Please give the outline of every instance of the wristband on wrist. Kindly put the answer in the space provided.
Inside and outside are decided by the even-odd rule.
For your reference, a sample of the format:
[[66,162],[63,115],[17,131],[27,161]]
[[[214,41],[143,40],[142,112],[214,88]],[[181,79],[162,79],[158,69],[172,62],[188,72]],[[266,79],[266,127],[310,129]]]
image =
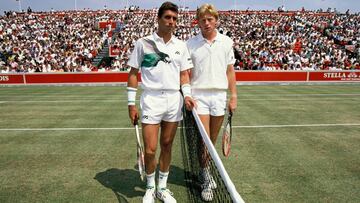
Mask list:
[[136,98],[136,94],[137,88],[129,87],[127,87],[128,104],[129,105],[135,105]]
[[191,85],[187,83],[185,85],[184,83],[181,87],[181,88],[184,98],[187,97],[192,97],[191,90]]

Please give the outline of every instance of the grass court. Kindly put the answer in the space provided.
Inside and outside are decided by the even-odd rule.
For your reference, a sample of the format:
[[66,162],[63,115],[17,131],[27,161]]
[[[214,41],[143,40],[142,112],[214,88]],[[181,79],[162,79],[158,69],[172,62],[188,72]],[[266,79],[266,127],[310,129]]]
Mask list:
[[[127,106],[126,88],[122,86],[21,86],[6,87],[2,86],[0,92],[0,202],[8,203],[23,202],[140,202],[145,190],[136,170],[136,138],[128,117]],[[226,168],[238,191],[246,202],[272,202],[276,203],[301,202],[360,202],[360,84],[342,85],[238,85],[238,108],[233,119],[233,130],[234,136],[230,158],[225,158],[220,154]],[[185,187],[179,129],[173,147],[173,159],[168,184],[179,203],[188,202],[187,188]],[[216,146],[220,153],[221,139]]]

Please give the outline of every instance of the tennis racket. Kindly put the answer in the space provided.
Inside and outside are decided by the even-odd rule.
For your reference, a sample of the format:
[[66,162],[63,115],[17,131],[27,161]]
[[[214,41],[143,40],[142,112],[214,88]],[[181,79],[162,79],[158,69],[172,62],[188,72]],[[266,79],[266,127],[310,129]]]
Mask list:
[[140,175],[141,180],[144,181],[145,179],[145,170],[144,153],[143,148],[141,143],[139,130],[137,121],[135,121],[134,124],[136,133],[137,143],[137,162]]
[[231,146],[232,130],[232,123],[231,125],[232,119],[232,115],[233,115],[231,111],[229,111],[226,122],[225,121],[224,127],[222,141],[222,147],[223,155],[226,157],[228,157],[230,153]]

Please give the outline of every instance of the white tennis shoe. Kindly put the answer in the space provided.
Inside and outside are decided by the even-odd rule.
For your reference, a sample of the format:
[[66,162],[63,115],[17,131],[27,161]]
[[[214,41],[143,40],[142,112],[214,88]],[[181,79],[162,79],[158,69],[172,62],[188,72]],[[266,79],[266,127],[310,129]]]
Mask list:
[[157,198],[164,202],[165,203],[175,203],[177,202],[175,198],[174,199],[173,194],[169,189],[165,188],[160,188],[162,189],[158,189],[156,194]]
[[209,188],[204,188],[203,190],[202,188],[201,195],[202,200],[207,202],[212,201],[214,197],[213,190]]
[[146,190],[146,192],[144,196],[143,197],[142,203],[154,203],[155,201],[155,187],[148,187]]

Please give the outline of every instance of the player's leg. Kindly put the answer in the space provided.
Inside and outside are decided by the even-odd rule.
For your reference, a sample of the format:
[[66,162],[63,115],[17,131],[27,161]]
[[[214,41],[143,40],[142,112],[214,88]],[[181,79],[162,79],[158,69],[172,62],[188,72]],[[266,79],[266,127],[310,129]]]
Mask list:
[[[215,145],[219,133],[223,122],[226,106],[226,91],[211,91],[210,94],[206,95],[205,101],[207,101],[209,112],[210,115],[205,116],[204,114],[199,116],[213,144]],[[202,187],[202,198],[208,201],[212,200],[212,190],[217,188],[217,185],[211,173],[209,165],[209,154],[207,152],[203,153],[205,156],[205,164],[203,164],[201,169],[200,176],[203,182]]]
[[172,193],[167,187],[167,182],[169,174],[169,169],[171,160],[172,152],[172,146],[173,142],[176,132],[178,124],[176,121],[176,123],[172,122],[167,122],[163,121],[161,125],[161,129],[160,144],[161,150],[159,160],[159,170],[160,168],[159,175],[157,191],[157,195],[159,199],[165,202],[176,202],[175,198],[174,198]]
[[143,137],[144,143],[144,155],[145,165],[146,175],[147,179],[146,192],[143,198],[143,203],[151,203],[155,202],[155,189],[156,191],[155,177],[156,171],[155,173],[156,165],[157,165],[155,156],[157,147],[158,139],[159,124],[147,124],[143,123],[142,126]]
[[177,129],[179,121],[182,120],[182,113],[183,99],[179,91],[169,91],[164,93],[167,98],[166,105],[167,110],[162,118],[161,125],[160,144],[161,150],[159,159],[160,171],[165,172],[169,171],[170,161],[171,163],[172,146]]
[[226,98],[227,96],[226,91],[218,90],[220,91],[215,91],[212,95],[210,109],[210,138],[214,145],[215,145],[218,136],[223,123],[226,107]]
[[214,145],[216,144],[217,138],[219,134],[224,119],[224,115],[220,116],[210,116],[210,120],[209,124],[210,128],[210,134],[209,132],[210,138],[211,140]]
[[[198,156],[199,154],[199,159],[201,168],[204,168],[208,167],[209,155],[208,151],[207,151],[205,143],[204,143],[201,138],[201,142],[199,144],[199,151]],[[210,115],[206,114],[200,114],[199,117],[206,131],[207,135],[210,135]]]
[[142,129],[144,144],[144,155],[146,171],[147,174],[150,174],[154,172],[157,164],[155,156],[156,154],[158,140],[158,136],[159,128],[160,124],[147,124],[143,123],[142,125]]
[[[197,104],[197,109],[196,109],[200,119],[208,135],[210,135],[210,103],[209,98],[210,92],[205,90],[194,89],[192,93],[193,97]],[[207,167],[209,156],[207,152],[206,147],[202,139],[198,139],[201,141],[198,144],[198,156],[200,167],[203,168]]]
[[173,143],[176,132],[178,126],[178,122],[182,119],[182,113],[181,111],[183,103],[183,99],[179,91],[173,92],[166,92],[168,100],[167,101],[168,106],[167,107],[167,113],[163,115],[163,120],[161,124],[160,145],[161,149],[159,160],[159,177],[157,193],[157,197],[161,200],[165,202],[171,203],[175,203],[176,201],[174,197],[172,192],[167,188],[167,182],[169,174],[169,169],[171,161]]
[[[210,136],[210,115],[211,91],[205,90],[194,89],[192,93],[193,97],[197,104],[197,112],[202,123],[208,136],[209,134]],[[209,154],[206,148],[205,144],[201,138],[198,144],[198,155],[199,163],[201,168],[200,175],[200,181],[203,182],[202,174],[203,174],[204,169],[208,167]]]
[[[226,91],[220,91],[214,91],[211,96],[210,107],[209,135],[212,142],[215,145],[223,122],[225,113],[226,105]],[[207,165],[204,169],[203,167],[202,175],[204,179],[205,185],[207,184],[206,188],[216,189],[217,185],[212,175],[208,166]]]
[[[213,194],[212,189],[216,189],[217,185],[213,178],[211,174],[209,163],[210,157],[210,155],[204,143],[202,143],[201,147],[200,156],[202,157],[199,157],[201,167],[199,177],[202,184],[201,187],[202,187],[201,196],[202,194],[202,199],[206,201],[211,201],[213,197]],[[199,117],[205,129],[213,144],[215,145],[216,138],[217,137],[211,134],[216,131],[220,130],[218,129],[213,130],[212,121],[214,122],[211,115],[199,115]],[[220,126],[221,128],[221,123]]]
[[[199,115],[199,117],[207,133],[211,140],[214,145],[216,144],[216,141],[223,122],[224,116],[217,116],[203,115]],[[204,145],[204,143],[202,143],[201,148],[199,160],[200,160],[200,165],[202,169],[202,174],[208,174],[208,164],[210,157],[208,156],[210,156],[206,149]]]
[[159,117],[161,110],[157,104],[163,102],[159,96],[158,98],[158,92],[144,91],[140,99],[140,105],[142,112],[141,120],[142,124],[142,128],[144,144],[144,150],[145,168],[147,180],[147,189],[145,194],[143,198],[143,202],[150,203],[155,202],[155,193],[156,189],[155,180],[157,161],[155,157],[157,148],[158,140],[158,135],[161,121],[161,117]]
[[[199,173],[199,180],[201,183],[201,198],[205,201],[212,201],[213,199],[213,189],[217,188],[217,186],[211,174],[210,169],[209,161],[210,159],[210,155],[204,143],[201,138],[201,141],[199,145],[199,151],[198,156],[199,154],[200,168],[201,166]],[[199,114],[199,117],[206,131],[208,136],[211,138],[211,128],[212,130],[211,121],[211,116],[208,114]],[[213,139],[212,142],[214,143]]]
[[162,121],[161,125],[161,129],[160,144],[161,150],[159,159],[160,171],[169,171],[170,161],[171,163],[172,147],[173,141],[175,136],[178,125],[178,122],[170,122]]

